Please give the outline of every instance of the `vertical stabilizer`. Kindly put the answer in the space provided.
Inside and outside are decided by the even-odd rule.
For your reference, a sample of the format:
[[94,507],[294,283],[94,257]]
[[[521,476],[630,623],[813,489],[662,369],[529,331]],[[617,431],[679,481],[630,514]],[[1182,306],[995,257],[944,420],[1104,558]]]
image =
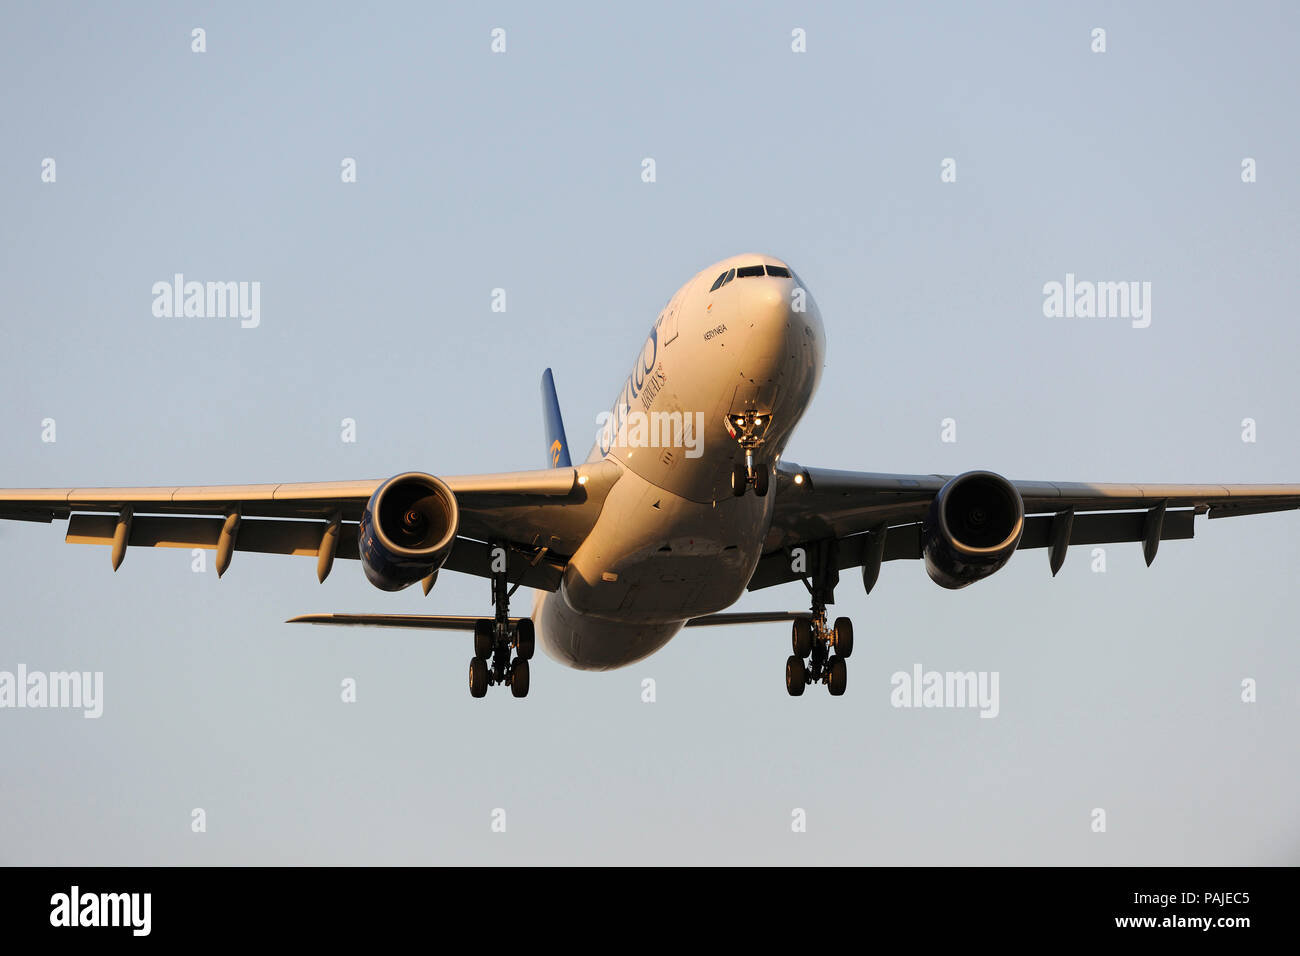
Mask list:
[[545,429],[548,448],[547,453],[548,465],[552,467],[571,467],[570,453],[559,406],[552,370],[548,367],[543,374],[541,382]]

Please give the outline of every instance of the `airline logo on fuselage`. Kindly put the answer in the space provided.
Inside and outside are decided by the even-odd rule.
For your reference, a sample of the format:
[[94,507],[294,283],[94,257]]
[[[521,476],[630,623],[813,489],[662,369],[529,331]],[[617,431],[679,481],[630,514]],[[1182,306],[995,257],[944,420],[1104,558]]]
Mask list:
[[664,383],[665,376],[661,365],[657,367],[658,351],[658,327],[654,326],[651,330],[631,373],[619,393],[612,409],[607,413],[602,413],[605,423],[598,440],[598,448],[601,455],[607,454],[612,446],[614,439],[626,423],[633,402],[640,398],[643,407],[648,409]]

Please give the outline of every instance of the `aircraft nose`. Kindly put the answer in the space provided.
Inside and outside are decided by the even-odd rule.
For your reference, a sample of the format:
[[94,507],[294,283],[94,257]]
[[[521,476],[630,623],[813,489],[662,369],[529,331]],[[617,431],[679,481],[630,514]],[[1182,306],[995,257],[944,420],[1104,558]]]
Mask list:
[[748,324],[745,354],[745,375],[752,379],[778,378],[793,345],[802,338],[802,316],[792,308],[788,281],[772,279],[755,284],[747,313]]
[[788,321],[791,303],[788,293],[789,282],[773,278],[759,282],[754,295],[754,321],[764,323],[783,322]]
[[745,315],[748,321],[747,338],[761,347],[765,343],[774,345],[789,329],[797,315],[793,312],[788,281],[773,278],[757,281],[751,289]]

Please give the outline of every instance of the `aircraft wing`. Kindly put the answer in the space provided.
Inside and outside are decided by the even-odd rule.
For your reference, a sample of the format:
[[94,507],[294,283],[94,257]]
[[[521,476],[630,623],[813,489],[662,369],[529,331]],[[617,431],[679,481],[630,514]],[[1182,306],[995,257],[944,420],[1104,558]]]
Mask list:
[[[67,519],[67,542],[114,545],[114,568],[131,546],[217,549],[229,528],[230,550],[318,557],[329,533],[337,535],[334,557],[358,559],[357,523],[367,502],[383,480],[270,484],[108,488],[0,489],[0,520],[47,522]],[[621,474],[621,468],[607,461],[576,467],[442,478],[455,495],[461,516],[455,544],[444,568],[490,577],[490,542],[509,546],[508,581],[548,590],[557,590],[564,565],[593,526],[609,490]]]
[[[870,590],[881,561],[921,558],[921,524],[933,498],[952,476],[891,474],[809,468],[783,461],[775,475],[776,509],[762,558],[749,586],[750,591],[800,578],[791,569],[790,551],[801,546],[834,562],[837,570],[858,567],[868,569],[864,579]],[[1036,481],[1012,481],[1025,504],[1025,528],[1018,549],[1048,548],[1050,568],[1055,575],[1069,546],[1141,541],[1149,565],[1161,540],[1193,538],[1193,519],[1199,515],[1217,518],[1300,509],[1300,484],[1101,484]]]

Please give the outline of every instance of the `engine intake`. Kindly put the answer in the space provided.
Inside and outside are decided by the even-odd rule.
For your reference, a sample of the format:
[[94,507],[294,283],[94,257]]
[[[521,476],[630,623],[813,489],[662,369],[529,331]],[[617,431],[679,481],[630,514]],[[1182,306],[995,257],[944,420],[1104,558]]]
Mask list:
[[923,551],[927,572],[934,582],[947,589],[959,589],[990,575],[1005,565],[1019,544],[1024,528],[1024,505],[1016,488],[1003,477],[988,471],[971,471],[948,480],[935,497],[923,525]]
[[360,557],[366,577],[375,587],[388,591],[398,591],[425,578],[442,567],[453,548],[459,521],[459,511],[455,495],[445,483],[427,473],[409,472],[390,478],[375,491],[362,513],[358,532]]

